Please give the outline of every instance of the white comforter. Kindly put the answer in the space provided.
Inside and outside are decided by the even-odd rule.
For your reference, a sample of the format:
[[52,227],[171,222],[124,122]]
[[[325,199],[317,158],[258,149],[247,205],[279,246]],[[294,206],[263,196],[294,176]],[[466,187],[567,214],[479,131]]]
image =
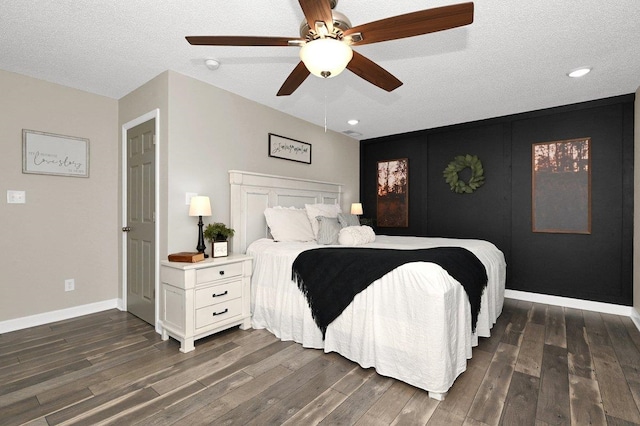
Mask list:
[[471,333],[470,307],[467,296],[462,286],[437,264],[422,262],[416,262],[403,265],[379,279],[358,295],[340,316],[328,327],[325,340],[312,318],[306,299],[291,278],[291,265],[299,253],[305,250],[321,247],[315,243],[283,243],[263,238],[251,244],[246,253],[255,257],[251,288],[252,322],[253,328],[265,328],[282,340],[292,340],[311,348],[320,348],[327,352],[335,351],[365,367],[374,367],[379,374],[395,378],[434,393],[445,393],[464,370],[479,336],[489,337],[491,328],[502,310],[506,273],[506,266],[503,254],[491,243],[479,240],[380,236],[373,242],[362,247],[409,249],[449,246],[463,247],[474,253],[485,266],[488,277],[488,284],[483,296],[475,334]]

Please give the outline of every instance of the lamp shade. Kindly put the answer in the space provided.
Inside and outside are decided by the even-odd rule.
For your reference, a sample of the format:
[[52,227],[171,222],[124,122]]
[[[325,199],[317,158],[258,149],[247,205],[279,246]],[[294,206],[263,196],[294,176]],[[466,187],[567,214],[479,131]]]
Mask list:
[[346,67],[353,56],[353,50],[345,43],[332,38],[321,38],[306,43],[300,50],[300,57],[308,70],[313,74],[319,77],[328,78],[333,77],[341,73]]
[[195,196],[191,198],[189,212],[189,216],[211,216],[211,208],[210,201],[208,196]]
[[352,203],[351,206],[351,214],[356,215],[361,215],[363,214],[363,210],[362,203]]

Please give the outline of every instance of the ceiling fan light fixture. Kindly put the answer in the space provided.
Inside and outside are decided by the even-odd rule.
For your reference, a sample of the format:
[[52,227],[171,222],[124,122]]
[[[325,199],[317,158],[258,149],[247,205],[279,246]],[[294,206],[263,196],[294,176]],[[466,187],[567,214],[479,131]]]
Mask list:
[[319,77],[326,78],[334,77],[341,73],[347,66],[353,55],[352,49],[346,44],[333,38],[320,38],[306,43],[300,50],[300,58],[305,65],[309,72]]

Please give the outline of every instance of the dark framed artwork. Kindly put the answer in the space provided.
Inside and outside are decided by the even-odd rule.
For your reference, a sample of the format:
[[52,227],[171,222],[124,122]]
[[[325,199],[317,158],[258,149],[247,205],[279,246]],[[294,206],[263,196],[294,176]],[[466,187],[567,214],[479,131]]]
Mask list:
[[380,161],[377,164],[377,227],[408,227],[408,158]]
[[312,145],[308,143],[269,133],[269,156],[272,157],[310,164],[311,164],[311,151]]
[[591,138],[582,138],[532,144],[532,232],[591,234]]

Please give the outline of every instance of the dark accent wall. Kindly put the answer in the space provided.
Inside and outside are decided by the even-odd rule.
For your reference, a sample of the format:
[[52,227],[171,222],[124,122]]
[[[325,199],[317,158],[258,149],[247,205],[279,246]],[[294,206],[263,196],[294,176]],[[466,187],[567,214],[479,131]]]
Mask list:
[[[517,290],[632,306],[633,167],[633,134],[634,94],[475,122],[361,141],[360,159],[361,165],[360,191],[364,208],[364,217],[376,218],[376,169],[378,161],[409,157],[409,228],[376,228],[377,234],[433,236],[485,239],[492,242],[504,252],[507,262],[507,288]],[[580,138],[591,137],[591,162],[592,231],[590,235],[533,233],[531,214],[531,147],[533,143]],[[475,154],[482,160],[486,183],[472,194],[455,194],[441,175],[447,164],[460,154]]]

